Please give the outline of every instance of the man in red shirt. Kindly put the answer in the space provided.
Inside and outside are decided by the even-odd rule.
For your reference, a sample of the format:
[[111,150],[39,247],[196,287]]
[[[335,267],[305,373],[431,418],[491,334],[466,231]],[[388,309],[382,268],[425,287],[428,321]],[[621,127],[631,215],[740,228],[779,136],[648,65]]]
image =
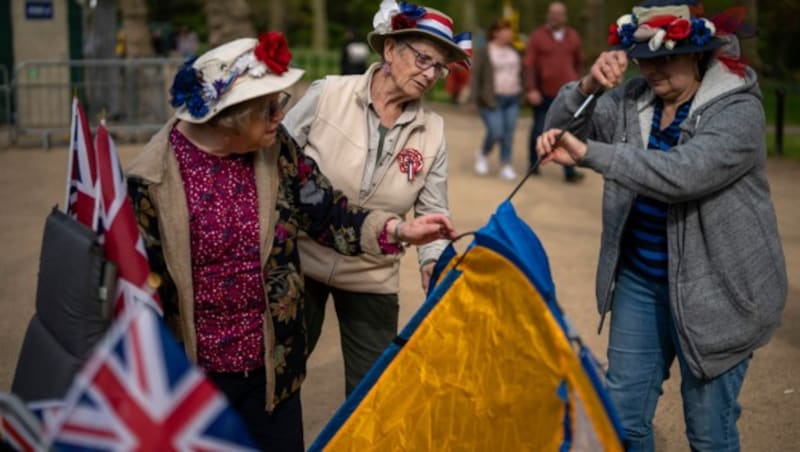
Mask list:
[[[530,136],[529,149],[530,165],[536,164],[537,159],[535,147],[538,136],[542,133],[547,110],[561,87],[568,82],[578,79],[583,68],[584,60],[580,37],[575,29],[567,26],[567,8],[563,2],[553,2],[548,6],[547,23],[533,30],[526,46],[524,60],[526,99],[533,107],[534,121]],[[571,166],[564,166],[565,181],[570,182],[578,182],[583,176]]]

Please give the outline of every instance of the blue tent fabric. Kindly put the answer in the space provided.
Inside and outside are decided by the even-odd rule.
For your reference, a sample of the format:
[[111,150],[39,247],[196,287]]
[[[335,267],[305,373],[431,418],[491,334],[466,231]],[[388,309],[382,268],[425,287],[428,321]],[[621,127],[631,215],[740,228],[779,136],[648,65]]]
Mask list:
[[[466,253],[478,246],[492,250],[514,264],[525,276],[541,296],[553,318],[574,350],[591,384],[599,396],[602,405],[608,412],[610,421],[621,442],[622,430],[612,405],[605,391],[596,361],[583,345],[559,307],[546,253],[539,239],[530,227],[518,217],[511,203],[507,201],[500,205],[487,224],[474,233],[474,240],[468,247]],[[351,416],[379,381],[388,367],[402,351],[402,347],[413,335],[462,274],[458,266],[463,255],[458,256],[452,244],[443,253],[436,265],[426,300],[399,334],[397,339],[385,351],[359,385],[334,415],[310,447],[311,451],[323,450]],[[563,424],[562,450],[569,450],[572,444],[572,433],[567,409]],[[558,395],[568,406],[569,389],[565,380],[558,389]]]

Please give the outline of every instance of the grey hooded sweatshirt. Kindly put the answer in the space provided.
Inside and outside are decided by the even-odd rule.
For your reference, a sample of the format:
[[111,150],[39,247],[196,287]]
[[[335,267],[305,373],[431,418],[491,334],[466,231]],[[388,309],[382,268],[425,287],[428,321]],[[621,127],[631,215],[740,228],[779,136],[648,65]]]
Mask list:
[[[603,199],[603,228],[596,283],[598,309],[602,317],[610,310],[624,227],[636,196],[641,194],[667,203],[668,278],[670,306],[682,351],[693,374],[700,378],[711,379],[731,368],[769,340],[779,325],[787,294],[787,280],[784,258],[766,174],[765,117],[755,73],[748,68],[744,78],[731,73],[717,60],[712,60],[693,101],[689,115],[682,124],[679,144],[666,153],[646,149],[652,119],[654,94],[642,77],[633,78],[593,102],[572,130],[587,143],[587,152],[580,164],[601,173],[605,179]],[[547,128],[565,126],[586,97],[574,82],[563,87],[548,113]]]

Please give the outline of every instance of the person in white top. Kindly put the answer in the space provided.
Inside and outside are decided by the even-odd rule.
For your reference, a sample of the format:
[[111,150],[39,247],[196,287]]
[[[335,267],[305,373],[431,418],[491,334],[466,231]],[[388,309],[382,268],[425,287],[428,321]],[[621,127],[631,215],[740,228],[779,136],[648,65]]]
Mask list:
[[520,54],[511,44],[513,35],[509,20],[497,19],[488,31],[489,43],[475,53],[474,71],[472,93],[486,128],[486,134],[481,148],[477,154],[474,171],[481,176],[489,173],[489,164],[487,158],[496,143],[500,142],[500,159],[501,167],[499,175],[502,179],[512,180],[518,177],[512,166],[511,160],[513,136],[519,113],[522,88],[522,64]]

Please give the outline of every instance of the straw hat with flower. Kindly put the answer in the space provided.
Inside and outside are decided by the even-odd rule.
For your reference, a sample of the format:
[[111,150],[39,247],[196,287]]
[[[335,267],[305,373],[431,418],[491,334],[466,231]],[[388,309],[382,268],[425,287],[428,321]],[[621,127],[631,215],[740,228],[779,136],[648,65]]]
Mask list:
[[171,103],[176,109],[176,116],[182,120],[194,123],[204,123],[226,108],[239,103],[286,89],[298,81],[303,74],[303,70],[290,68],[291,54],[283,34],[278,32],[267,32],[260,35],[258,40],[251,38],[242,38],[212,49],[197,58],[188,60],[181,66],[176,74],[170,89]]

